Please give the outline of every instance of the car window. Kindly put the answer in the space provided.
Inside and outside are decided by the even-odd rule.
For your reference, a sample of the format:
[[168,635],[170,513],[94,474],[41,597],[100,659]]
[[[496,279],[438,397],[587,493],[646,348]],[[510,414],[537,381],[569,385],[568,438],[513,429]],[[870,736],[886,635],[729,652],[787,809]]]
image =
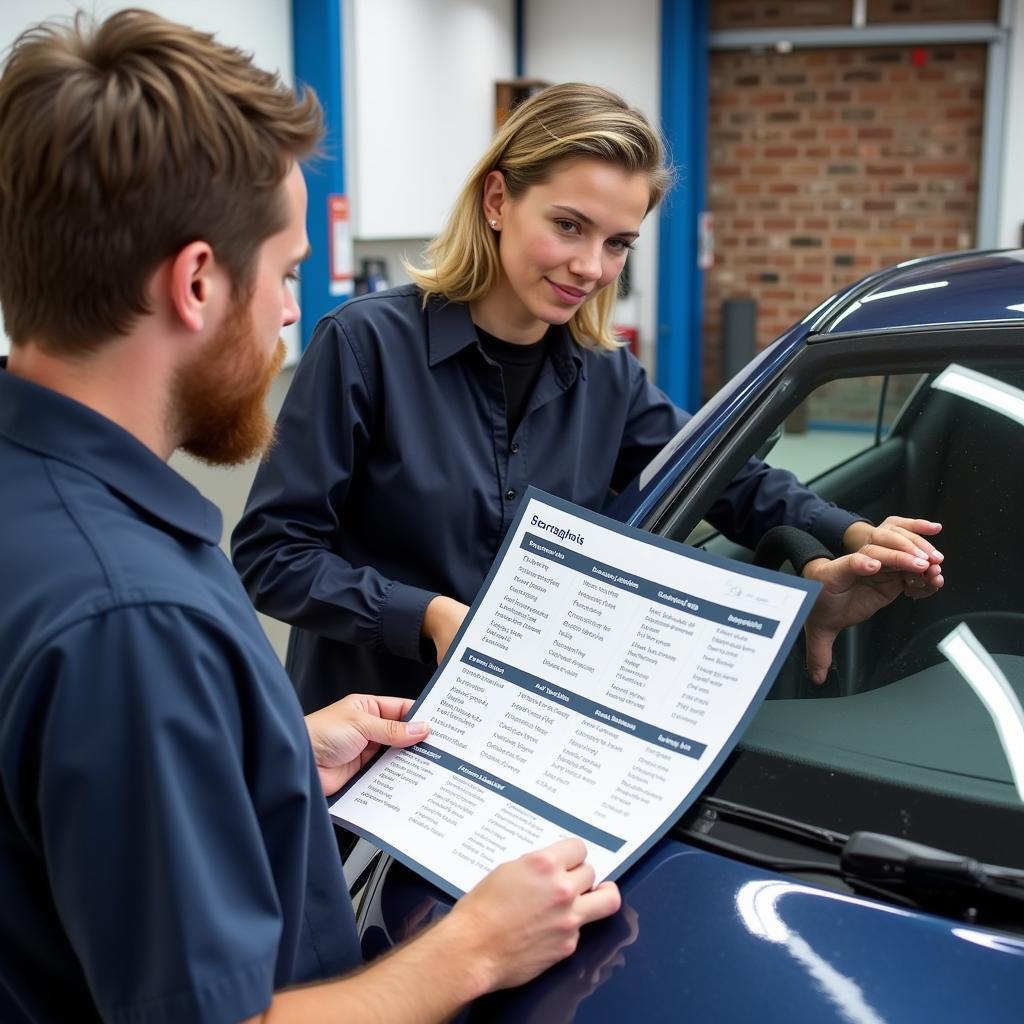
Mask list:
[[814,480],[827,470],[876,445],[886,438],[897,415],[921,380],[921,375],[880,375],[831,381],[818,388],[783,422],[781,433],[764,458],[770,465],[790,470],[804,483]]
[[[810,483],[829,470],[879,443],[887,437],[893,423],[913,392],[923,381],[922,375],[890,375],[832,380],[817,389],[781,423],[776,425],[770,437],[757,453],[770,465],[790,471],[802,482]],[[687,538],[687,543],[703,547],[718,533],[711,523],[703,519]],[[735,554],[730,549],[722,553]]]
[[[946,586],[936,596],[916,602],[902,597],[868,621],[844,632],[836,646],[834,671],[825,687],[815,688],[802,669],[802,653],[795,651],[742,741],[742,748],[861,780],[865,787],[884,782],[889,799],[902,792],[923,791],[1012,813],[1005,826],[1019,835],[1024,797],[1024,610],[1020,587],[1017,522],[1024,498],[1024,366],[939,361],[925,373],[868,376],[832,381],[810,395],[767,457],[771,465],[792,470],[823,497],[877,522],[889,514],[915,516],[944,523],[936,544],[945,555]],[[915,835],[916,822],[907,820],[904,836],[964,850],[964,827],[952,813],[936,835],[933,821],[927,836]],[[833,828],[828,798],[808,796],[806,818]],[[738,551],[722,537],[704,537],[704,547],[733,555]],[[1024,862],[1024,844],[1017,843],[1018,863]],[[745,803],[745,794],[730,791],[730,798]]]

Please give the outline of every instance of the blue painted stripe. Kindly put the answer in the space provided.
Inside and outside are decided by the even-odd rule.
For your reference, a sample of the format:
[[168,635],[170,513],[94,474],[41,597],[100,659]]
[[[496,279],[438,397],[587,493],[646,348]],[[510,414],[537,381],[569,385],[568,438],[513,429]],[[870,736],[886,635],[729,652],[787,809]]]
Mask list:
[[697,216],[705,207],[709,0],[662,0],[661,100],[662,126],[678,178],[676,186],[661,207],[659,242],[657,383],[676,403],[693,411],[700,406],[701,393],[703,275],[697,264]]
[[[810,419],[807,424],[807,431],[821,430],[834,432],[874,434],[876,430],[875,424],[865,424],[848,421],[837,421]],[[788,431],[785,436],[794,436],[796,431]]]
[[292,0],[293,47],[296,84],[312,87],[319,98],[324,110],[325,134],[321,157],[304,170],[308,192],[307,230],[312,252],[303,268],[300,295],[301,317],[301,345],[305,348],[319,319],[338,304],[339,298],[329,293],[330,273],[328,223],[328,196],[345,192],[341,6],[342,0]]

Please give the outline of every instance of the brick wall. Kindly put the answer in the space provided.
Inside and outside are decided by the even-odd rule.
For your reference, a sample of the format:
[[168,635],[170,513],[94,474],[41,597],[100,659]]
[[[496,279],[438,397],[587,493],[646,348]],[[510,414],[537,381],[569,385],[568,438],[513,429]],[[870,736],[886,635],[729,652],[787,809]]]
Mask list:
[[712,0],[709,14],[710,28],[714,30],[809,26],[842,25],[850,26],[852,18],[852,0],[746,0]]
[[945,47],[797,50],[790,53],[735,51],[714,52],[710,62],[708,204],[715,217],[716,244],[715,265],[705,276],[704,393],[712,394],[720,382],[720,302],[730,296],[754,297],[758,303],[758,348],[763,347],[834,291],[876,269],[913,257],[974,245],[986,53],[983,45]]
[[910,23],[933,22],[994,21],[998,20],[999,6],[998,0],[868,0],[867,11],[867,23]]
[[[711,0],[710,23],[712,30],[839,25],[851,26],[853,15],[853,0]],[[909,23],[932,22],[995,21],[998,16],[999,0],[868,0],[866,23]]]

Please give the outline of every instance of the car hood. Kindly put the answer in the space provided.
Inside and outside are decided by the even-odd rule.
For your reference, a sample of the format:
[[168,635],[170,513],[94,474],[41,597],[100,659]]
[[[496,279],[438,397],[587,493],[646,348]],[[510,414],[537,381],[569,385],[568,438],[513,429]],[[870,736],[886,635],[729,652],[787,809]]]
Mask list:
[[[495,994],[467,1009],[460,1021],[542,1024],[631,1020],[877,1024],[906,1020],[1020,1022],[1024,990],[1024,942],[1002,934],[820,888],[669,840],[661,842],[623,881],[624,908],[614,918],[585,928],[576,954],[521,989]],[[370,957],[447,911],[448,899],[393,861],[363,926],[364,949]]]

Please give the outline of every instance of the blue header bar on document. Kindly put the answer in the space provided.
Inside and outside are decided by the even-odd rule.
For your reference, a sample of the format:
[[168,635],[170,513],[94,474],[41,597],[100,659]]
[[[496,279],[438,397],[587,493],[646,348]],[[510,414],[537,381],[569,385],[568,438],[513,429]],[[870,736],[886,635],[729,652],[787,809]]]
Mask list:
[[533,533],[526,532],[520,546],[536,556],[543,557],[626,592],[633,593],[649,601],[676,609],[697,618],[717,623],[738,631],[772,638],[781,624],[776,620],[754,615],[678,591],[592,559],[582,553],[551,542]]
[[696,759],[703,755],[706,745],[646,723],[582,696],[562,686],[554,686],[543,679],[467,647],[462,656],[462,662],[477,670],[512,683],[537,696],[546,698],[559,705],[618,731],[659,747]]

